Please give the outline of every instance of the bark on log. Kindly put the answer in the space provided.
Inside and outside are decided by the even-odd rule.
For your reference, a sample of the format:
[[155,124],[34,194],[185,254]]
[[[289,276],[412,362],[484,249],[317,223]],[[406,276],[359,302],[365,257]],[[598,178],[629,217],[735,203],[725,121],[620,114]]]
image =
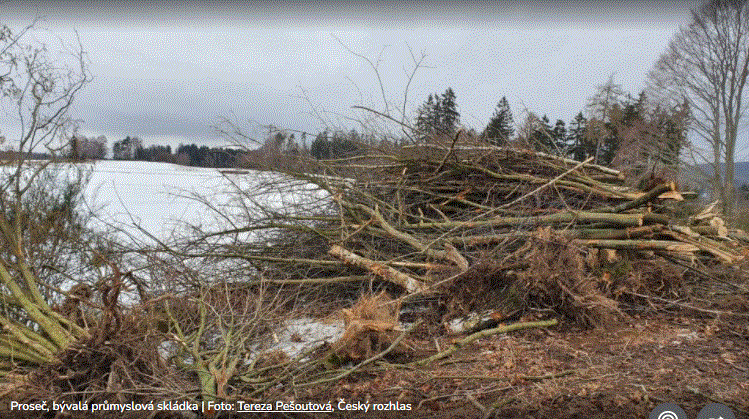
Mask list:
[[638,198],[621,204],[615,207],[609,207],[600,209],[599,212],[619,213],[636,208],[658,197],[663,193],[676,191],[675,183],[671,182],[656,186],[651,190]]
[[572,242],[585,246],[592,247],[627,250],[656,250],[682,253],[689,252],[695,252],[701,249],[697,246],[679,241],[655,240],[596,240],[576,239]]
[[[639,227],[632,227],[621,229],[571,229],[555,231],[555,233],[572,239],[633,239],[652,235],[660,231],[665,227],[661,223],[652,225]],[[486,235],[474,235],[451,237],[447,239],[450,243],[466,247],[485,245],[503,242],[510,238],[517,237],[529,237],[537,234],[531,231],[514,231],[516,232],[501,233]]]
[[491,226],[534,226],[547,224],[577,222],[584,223],[600,222],[624,226],[642,226],[646,224],[668,224],[669,219],[666,215],[652,213],[632,214],[603,213],[584,211],[566,211],[560,213],[543,216],[513,217],[498,217],[488,220],[470,221],[439,222],[412,224],[406,224],[402,227],[413,229],[434,229],[471,228]]
[[337,245],[332,245],[329,254],[340,259],[345,263],[371,271],[376,275],[387,281],[405,288],[410,293],[419,292],[425,290],[424,284],[413,278],[382,263],[360,256]]

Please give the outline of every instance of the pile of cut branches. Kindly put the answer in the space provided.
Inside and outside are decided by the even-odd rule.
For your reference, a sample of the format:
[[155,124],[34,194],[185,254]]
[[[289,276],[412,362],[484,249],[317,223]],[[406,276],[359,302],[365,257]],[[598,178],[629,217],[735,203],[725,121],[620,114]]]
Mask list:
[[626,186],[622,172],[610,168],[523,149],[491,146],[460,138],[460,132],[451,143],[417,145],[367,151],[345,159],[308,162],[305,173],[287,173],[295,179],[312,183],[327,192],[327,205],[300,206],[292,211],[263,210],[264,218],[251,220],[249,227],[211,234],[212,238],[243,230],[269,233],[261,245],[232,246],[231,255],[249,260],[262,279],[280,283],[333,284],[344,282],[383,282],[401,294],[405,301],[439,299],[444,318],[487,307],[506,313],[533,308],[551,309],[585,324],[596,324],[621,313],[620,301],[634,302],[641,295],[673,298],[686,289],[687,281],[714,276],[714,266],[735,265],[743,260],[749,237],[740,230],[730,231],[711,207],[690,217],[679,216],[684,198],[673,182],[654,180],[647,191]]

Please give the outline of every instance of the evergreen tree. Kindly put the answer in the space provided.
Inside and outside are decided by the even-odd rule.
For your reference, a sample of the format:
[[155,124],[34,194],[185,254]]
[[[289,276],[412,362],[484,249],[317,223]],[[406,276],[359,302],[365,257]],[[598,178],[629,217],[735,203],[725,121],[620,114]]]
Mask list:
[[685,102],[676,108],[669,111],[663,111],[657,108],[653,116],[658,120],[662,121],[663,142],[657,151],[660,161],[666,165],[675,167],[679,165],[679,161],[682,149],[687,145],[687,132],[689,113],[687,104]]
[[417,112],[416,127],[419,140],[423,142],[436,135],[453,134],[457,131],[460,116],[457,110],[456,96],[452,88],[448,88],[442,95],[434,94],[430,94],[425,102],[418,108]]
[[150,150],[145,149],[142,145],[141,145],[134,149],[134,151],[133,160],[140,161],[149,161],[151,156]]
[[566,155],[568,147],[567,140],[567,130],[565,122],[558,118],[551,132],[552,139],[555,148],[555,152],[560,155]]
[[137,149],[142,147],[142,140],[137,137],[131,137],[127,136],[125,139],[118,141],[114,143],[112,148],[113,154],[113,158],[117,160],[131,160],[135,157]]
[[429,123],[433,132],[437,133],[441,130],[442,124],[442,114],[443,110],[442,101],[441,97],[435,91],[434,96],[434,101],[431,112],[430,111]]
[[596,146],[594,154],[594,162],[597,164],[610,165],[618,148],[617,137],[611,131],[611,113],[615,106],[621,107],[627,102],[628,96],[620,84],[615,83],[612,74],[606,83],[598,86],[594,95],[588,99],[587,109],[590,115],[586,132],[587,137],[587,141],[594,142]]
[[492,117],[483,132],[482,137],[495,145],[500,146],[507,143],[514,133],[514,122],[512,112],[506,97],[503,97],[498,104]]
[[306,132],[302,132],[301,139],[301,145],[302,149],[305,153],[309,152],[309,149],[307,144],[306,135],[307,134]]
[[434,97],[431,93],[425,102],[419,107],[416,124],[417,133],[419,140],[423,142],[424,140],[433,135],[436,126],[435,121],[435,102]]
[[360,144],[351,139],[352,133],[356,133],[356,137],[358,138],[358,133],[352,129],[352,132],[347,135],[344,131],[335,131],[333,135],[332,144],[332,157],[335,158],[349,157],[357,154],[360,150]]
[[440,101],[438,103],[439,107],[437,110],[439,117],[439,128],[442,134],[447,134],[452,135],[457,131],[457,127],[459,123],[460,114],[457,110],[456,96],[452,88],[448,87],[442,96]]
[[650,173],[658,172],[662,176],[674,176],[678,169],[679,157],[682,148],[686,143],[686,133],[688,110],[685,106],[677,106],[665,109],[658,107],[650,111],[647,106],[647,97],[642,92],[636,101],[630,98],[620,106],[616,104],[612,109],[609,117],[610,123],[610,131],[616,140],[617,150],[612,163],[626,171],[631,178],[644,176]]
[[326,129],[325,131],[318,133],[314,140],[310,146],[310,154],[317,159],[331,159],[331,145],[328,139],[328,132]]
[[552,134],[552,129],[550,125],[548,116],[544,115],[538,122],[533,131],[530,138],[532,146],[537,150],[551,153],[555,152],[555,146]]
[[570,152],[573,158],[579,161],[583,161],[595,152],[595,145],[587,142],[587,121],[582,112],[579,112],[572,121],[569,128],[567,140],[571,147]]

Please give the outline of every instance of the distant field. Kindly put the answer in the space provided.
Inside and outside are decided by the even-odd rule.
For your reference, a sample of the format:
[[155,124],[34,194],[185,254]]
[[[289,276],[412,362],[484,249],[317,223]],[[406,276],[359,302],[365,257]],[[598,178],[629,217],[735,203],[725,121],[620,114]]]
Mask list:
[[[282,210],[290,208],[292,204],[299,200],[301,195],[280,194],[266,181],[280,176],[274,173],[248,170],[221,172],[220,169],[189,167],[174,164],[132,161],[98,161],[85,164],[93,167],[93,173],[86,192],[87,200],[96,208],[103,222],[110,223],[141,239],[148,237],[139,231],[136,224],[160,239],[168,239],[174,232],[178,234],[185,223],[201,225],[206,229],[231,228],[230,223],[194,199],[196,195],[208,198],[209,203],[225,214],[231,214],[233,221],[242,222],[253,210],[248,200],[237,201],[234,192],[238,186],[259,202],[270,202],[275,209]],[[311,189],[303,185],[304,190]]]
[[137,230],[135,224],[160,238],[166,238],[170,236],[180,221],[201,222],[207,213],[201,204],[184,196],[191,192],[225,199],[229,184],[216,169],[179,166],[175,164],[128,161],[99,161],[93,164],[93,173],[86,192],[87,200],[98,208],[103,221],[122,227],[129,233],[141,238],[146,237]]

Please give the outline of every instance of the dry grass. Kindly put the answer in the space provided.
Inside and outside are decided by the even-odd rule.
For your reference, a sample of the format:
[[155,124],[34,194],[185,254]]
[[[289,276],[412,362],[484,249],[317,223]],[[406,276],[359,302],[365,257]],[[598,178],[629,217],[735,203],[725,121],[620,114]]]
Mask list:
[[568,239],[553,233],[551,229],[540,229],[527,243],[512,255],[513,260],[526,263],[528,267],[519,275],[519,288],[525,290],[526,294],[523,299],[526,303],[542,308],[552,309],[556,312],[562,314],[584,326],[594,326],[610,324],[624,316],[615,300],[604,294],[601,286],[602,278],[595,276],[586,262],[586,251],[570,243]]
[[344,335],[333,345],[333,351],[341,362],[356,361],[361,361],[368,358],[390,346],[398,334],[397,329],[400,307],[400,302],[391,298],[385,291],[375,295],[362,295],[356,303],[350,308],[345,308],[340,311],[344,321],[345,329]]

